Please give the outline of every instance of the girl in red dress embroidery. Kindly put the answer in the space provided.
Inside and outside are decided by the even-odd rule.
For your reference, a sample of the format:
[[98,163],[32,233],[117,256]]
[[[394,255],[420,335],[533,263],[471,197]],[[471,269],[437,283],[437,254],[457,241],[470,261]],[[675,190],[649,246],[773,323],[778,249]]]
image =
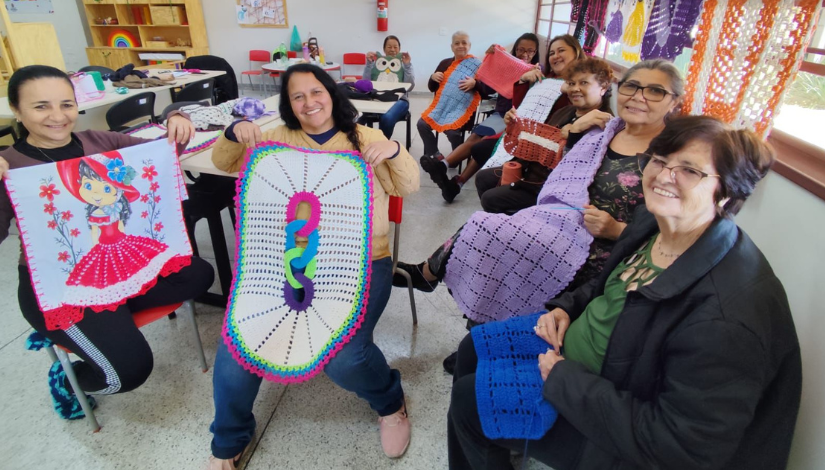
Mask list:
[[125,226],[131,214],[130,204],[140,198],[140,192],[131,184],[137,173],[133,167],[125,165],[119,152],[113,151],[57,163],[59,174],[64,185],[73,196],[86,203],[86,218],[91,229],[92,247],[77,263],[68,276],[64,304],[74,305],[82,299],[87,306],[91,298],[97,306],[118,303],[151,287],[158,275],[166,275],[166,265],[174,255],[166,244],[148,237],[125,234]]

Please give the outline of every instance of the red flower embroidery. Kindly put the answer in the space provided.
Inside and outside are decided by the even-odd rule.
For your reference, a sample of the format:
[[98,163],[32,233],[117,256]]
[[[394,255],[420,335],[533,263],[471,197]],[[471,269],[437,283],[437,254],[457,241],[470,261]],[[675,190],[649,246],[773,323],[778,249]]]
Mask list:
[[164,227],[162,223],[160,222],[159,222],[155,224],[154,229],[157,232],[161,231]]
[[146,203],[149,201],[149,196],[147,194],[145,194],[140,197],[141,202]]
[[69,253],[66,251],[65,251],[58,254],[58,261],[63,262],[67,262],[69,259]]
[[73,229],[71,229],[70,234],[72,237],[77,237],[81,234],[80,233],[79,229],[75,228]]
[[73,214],[69,211],[65,211],[61,213],[61,218],[66,221],[69,221],[73,216]]
[[158,188],[159,190],[159,183],[157,182],[152,182],[151,186],[150,184],[150,190],[152,191],[156,191]]
[[52,215],[56,210],[56,208],[53,203],[47,203],[49,204],[44,204],[44,213],[46,213]]
[[154,177],[158,175],[159,174],[155,171],[155,167],[156,166],[152,165],[147,167],[143,167],[143,173],[142,178],[149,179],[147,180],[152,181]]
[[47,227],[51,229],[56,229],[57,225],[57,222],[53,220],[49,221],[48,220]]
[[50,201],[53,201],[55,196],[60,194],[60,191],[56,188],[55,184],[50,184],[46,185],[41,185],[40,188],[41,191],[39,195],[40,198],[46,198]]
[[141,218],[146,219],[148,216],[148,211],[143,211],[141,214]]
[[159,203],[161,199],[161,197],[159,196],[155,196],[154,198],[154,202],[157,203]]

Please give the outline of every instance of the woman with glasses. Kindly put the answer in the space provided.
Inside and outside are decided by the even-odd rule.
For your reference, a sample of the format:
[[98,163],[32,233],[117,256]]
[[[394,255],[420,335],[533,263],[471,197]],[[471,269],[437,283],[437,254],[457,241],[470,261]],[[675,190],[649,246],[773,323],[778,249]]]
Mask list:
[[[460,186],[480,168],[471,160],[465,172],[451,180],[447,176],[447,168],[457,167],[459,163],[469,158],[471,153],[472,147],[484,138],[494,136],[503,132],[505,127],[503,117],[513,106],[513,101],[499,94],[493,113],[486,119],[475,127],[467,140],[455,148],[446,158],[437,152],[432,155],[425,155],[421,157],[420,162],[423,169],[429,174],[431,179],[441,189],[443,198],[448,202],[452,202],[460,190]],[[535,65],[540,72],[538,49],[539,41],[536,35],[532,33],[525,33],[517,39],[510,53],[526,63]],[[489,96],[495,93],[493,89],[482,82],[476,80],[472,77],[467,77],[460,86],[466,91],[475,89],[483,96]],[[486,50],[487,54],[493,53],[494,45]]]
[[[546,463],[556,470],[622,468],[698,468],[777,469],[786,467],[801,395],[800,349],[784,289],[759,249],[732,219],[773,162],[773,151],[749,130],[732,130],[712,117],[692,116],[672,120],[638,159],[646,203],[616,245],[600,277],[547,303],[548,312],[482,326],[463,340],[459,350],[449,416],[449,456],[451,469],[510,469],[510,449],[527,449],[526,455]],[[554,424],[541,426],[539,440],[489,439],[482,428],[491,419],[476,400],[487,401],[475,391],[487,375],[475,351],[487,351],[489,328],[532,337],[541,353],[524,360],[537,364],[523,380],[541,388],[539,402],[548,402],[558,414]],[[508,392],[517,395],[525,388],[516,383]],[[648,89],[649,84],[637,83],[637,93]],[[648,96],[662,98],[661,91]]]

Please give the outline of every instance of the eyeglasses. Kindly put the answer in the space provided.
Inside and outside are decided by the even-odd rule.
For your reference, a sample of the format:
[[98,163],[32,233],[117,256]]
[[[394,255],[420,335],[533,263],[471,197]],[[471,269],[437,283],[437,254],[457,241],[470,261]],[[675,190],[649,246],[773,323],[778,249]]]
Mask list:
[[532,56],[532,55],[536,53],[536,49],[525,49],[520,47],[516,49],[516,55],[520,55],[527,54]]
[[634,83],[625,82],[618,85],[618,93],[627,96],[634,96],[638,90],[642,90],[642,95],[645,100],[653,102],[660,102],[668,95],[677,95],[657,86],[641,86]]
[[649,167],[654,174],[659,175],[663,169],[669,170],[671,178],[680,189],[689,190],[697,186],[700,181],[707,177],[721,177],[720,175],[707,173],[688,166],[675,166],[669,167],[665,165],[665,161],[661,159],[645,153],[637,153],[639,169],[643,172]]

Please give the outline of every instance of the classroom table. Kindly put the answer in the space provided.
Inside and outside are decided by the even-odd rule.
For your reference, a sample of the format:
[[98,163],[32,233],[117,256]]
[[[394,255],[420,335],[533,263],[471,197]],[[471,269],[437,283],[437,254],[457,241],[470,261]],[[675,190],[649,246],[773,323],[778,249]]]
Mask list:
[[[388,102],[369,100],[351,100],[361,114],[372,114],[376,115],[385,114],[397,102]],[[402,88],[408,91],[412,88],[413,84],[405,82],[384,82],[372,81],[373,89],[379,91],[384,91]],[[406,119],[406,149],[409,150],[411,143],[411,116]],[[377,119],[372,119],[371,122],[377,122]]]
[[[82,103],[78,105],[78,110],[87,112],[79,118],[75,126],[76,131],[92,129],[97,130],[108,130],[108,126],[105,121],[105,112],[112,105],[118,103],[130,96],[149,91],[156,93],[155,113],[159,115],[167,105],[171,104],[171,94],[157,93],[161,91],[181,87],[187,84],[224,75],[226,71],[204,71],[200,74],[191,74],[178,78],[166,85],[142,89],[128,89],[127,94],[119,94],[109,90],[102,99]],[[7,97],[1,97],[0,102],[0,118],[11,119],[15,116],[10,108]],[[173,71],[164,69],[162,70],[147,70],[151,77]]]
[[[300,63],[306,63],[301,59],[289,59],[289,63],[285,65],[278,62],[269,63],[262,65],[262,69],[267,72],[278,73],[285,72],[288,67]],[[341,65],[334,62],[329,62],[322,64],[315,62],[311,63],[321,68],[326,71],[340,71]]]

